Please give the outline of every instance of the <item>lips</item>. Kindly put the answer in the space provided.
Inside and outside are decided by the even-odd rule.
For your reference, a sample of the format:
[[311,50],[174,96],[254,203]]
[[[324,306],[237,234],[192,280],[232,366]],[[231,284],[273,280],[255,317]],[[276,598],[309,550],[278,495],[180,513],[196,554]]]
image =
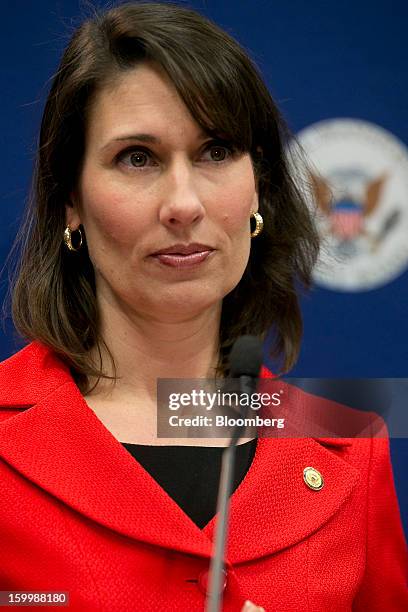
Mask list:
[[196,243],[192,243],[186,245],[182,244],[178,244],[167,247],[153,253],[153,256],[164,254],[168,254],[189,255],[195,253],[205,252],[214,250],[210,246],[202,244]]
[[166,247],[152,254],[152,257],[160,264],[174,268],[189,268],[197,266],[205,261],[215,249],[207,245],[196,243],[186,244],[178,244]]

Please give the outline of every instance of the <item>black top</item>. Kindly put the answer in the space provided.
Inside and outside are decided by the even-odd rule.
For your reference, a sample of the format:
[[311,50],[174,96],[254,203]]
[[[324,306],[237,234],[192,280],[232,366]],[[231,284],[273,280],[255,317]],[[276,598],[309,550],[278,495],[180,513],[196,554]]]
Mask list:
[[[217,498],[223,447],[171,446],[152,446],[126,443],[122,443],[127,450],[174,500],[191,519],[202,529],[216,513]],[[236,447],[234,476],[232,492],[234,492],[243,479],[249,468],[255,455],[257,438]]]

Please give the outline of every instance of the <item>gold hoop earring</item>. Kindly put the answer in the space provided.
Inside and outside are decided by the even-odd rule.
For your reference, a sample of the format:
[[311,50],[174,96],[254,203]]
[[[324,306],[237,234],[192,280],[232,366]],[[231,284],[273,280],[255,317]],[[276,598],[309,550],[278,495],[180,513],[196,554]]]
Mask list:
[[256,225],[254,231],[250,233],[252,239],[256,237],[262,232],[264,225],[263,219],[259,212],[251,212],[251,218],[253,217],[255,220]]
[[70,251],[79,251],[81,247],[83,242],[81,229],[78,226],[77,230],[73,230],[79,232],[80,240],[79,245],[76,247],[73,246],[72,241],[72,231],[69,225],[66,226],[64,233],[64,241],[66,245]]

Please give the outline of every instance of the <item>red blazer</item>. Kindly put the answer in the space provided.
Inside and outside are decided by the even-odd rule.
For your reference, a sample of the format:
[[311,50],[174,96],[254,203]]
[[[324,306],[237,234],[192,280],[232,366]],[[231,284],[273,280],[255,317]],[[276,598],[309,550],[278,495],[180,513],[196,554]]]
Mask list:
[[[0,590],[53,591],[69,592],[71,611],[191,612],[204,610],[206,573],[212,551],[214,518],[201,530],[111,434],[85,402],[67,367],[48,349],[36,341],[0,364],[0,538]],[[272,612],[400,612],[408,610],[407,551],[399,514],[387,439],[282,439],[260,438],[252,466],[231,499],[230,528],[226,559],[227,575],[223,610],[239,612],[246,598]],[[303,481],[303,468],[315,467],[324,477],[324,488],[314,491]]]

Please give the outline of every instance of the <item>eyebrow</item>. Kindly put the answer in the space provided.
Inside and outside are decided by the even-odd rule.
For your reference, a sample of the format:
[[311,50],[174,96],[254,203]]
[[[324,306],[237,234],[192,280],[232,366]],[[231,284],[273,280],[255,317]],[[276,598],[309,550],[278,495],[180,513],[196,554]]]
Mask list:
[[[118,137],[111,140],[106,143],[101,147],[100,151],[103,151],[109,148],[113,144],[117,142],[128,141],[136,141],[148,143],[153,144],[161,144],[162,140],[158,137],[151,134],[143,133],[137,134],[131,134],[123,136]],[[198,139],[203,139],[210,137],[208,133],[201,131],[198,135]]]
[[161,139],[153,135],[148,134],[144,133],[138,134],[132,134],[115,138],[109,141],[101,147],[101,151],[106,149],[116,142],[136,140],[142,142],[154,144],[161,144]]

